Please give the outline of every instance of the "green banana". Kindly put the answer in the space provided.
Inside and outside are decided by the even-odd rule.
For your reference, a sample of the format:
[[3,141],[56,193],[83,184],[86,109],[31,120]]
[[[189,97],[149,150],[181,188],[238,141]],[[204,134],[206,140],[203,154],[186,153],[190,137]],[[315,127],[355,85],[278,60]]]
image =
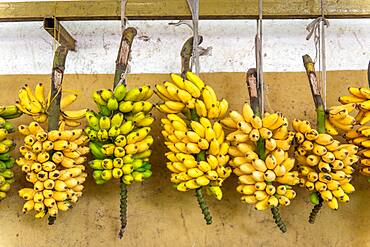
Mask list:
[[96,159],[95,160],[91,160],[89,163],[90,167],[95,170],[102,170],[103,168],[102,164],[102,160]]
[[131,132],[134,128],[135,127],[133,121],[127,121],[121,125],[120,130],[120,134],[121,134],[125,135]]
[[114,90],[114,96],[118,101],[122,101],[125,97],[126,93],[126,89],[125,85],[121,84],[122,85],[118,85]]
[[121,113],[116,113],[116,115],[115,113],[111,119],[111,126],[114,127],[120,127],[122,124],[124,119],[124,115]]
[[99,106],[101,105],[105,105],[108,103],[104,101],[99,92],[94,92],[93,95],[93,99],[95,103]]
[[15,158],[14,157],[10,157],[10,159],[8,159],[8,160],[4,162],[6,166],[6,168],[10,169],[14,166],[15,162]]
[[100,113],[102,116],[106,116],[109,117],[112,113],[108,108],[106,105],[100,105],[99,107]]
[[104,101],[108,102],[108,101],[113,95],[113,91],[110,89],[103,89],[99,91],[100,95]]
[[100,118],[99,121],[99,128],[105,130],[109,130],[111,126],[111,122],[109,117],[104,116]]
[[114,111],[118,109],[119,105],[117,99],[113,97],[109,98],[107,103],[107,107],[110,111]]
[[107,141],[109,139],[109,135],[107,130],[103,129],[101,129],[97,132],[97,136],[98,140],[102,141],[103,142]]
[[101,149],[102,147],[103,146],[95,142],[90,142],[89,146],[91,154],[92,153],[94,157],[94,158],[99,159],[104,159],[106,158],[104,154]]

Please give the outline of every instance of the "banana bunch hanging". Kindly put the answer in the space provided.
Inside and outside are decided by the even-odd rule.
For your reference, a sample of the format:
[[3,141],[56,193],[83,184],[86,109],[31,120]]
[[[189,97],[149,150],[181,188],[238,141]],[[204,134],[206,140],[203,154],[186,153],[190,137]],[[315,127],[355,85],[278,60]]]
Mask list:
[[355,155],[358,151],[358,146],[351,144],[342,144],[338,141],[328,134],[320,134],[311,126],[310,122],[295,119],[292,124],[296,132],[295,137],[296,144],[295,151],[295,157],[299,165],[300,186],[305,188],[312,193],[310,197],[312,203],[316,205],[320,204],[323,199],[329,207],[333,209],[338,209],[338,202],[349,202],[349,196],[347,195],[355,190],[351,183],[352,173],[356,170],[351,166],[359,160],[359,156]]
[[358,87],[349,87],[348,90],[351,95],[338,97],[339,102],[346,105],[352,105],[351,109],[352,108],[358,111],[355,117],[355,128],[345,129],[345,137],[348,142],[358,146],[360,151],[357,153],[361,156],[360,163],[361,163],[360,172],[365,175],[370,176],[370,138],[370,128],[369,124],[370,120],[370,88],[364,87],[356,88]]
[[[261,118],[255,115],[249,104],[245,103],[243,106],[242,114],[236,111],[231,111],[228,117],[220,121],[221,123],[233,131],[227,135],[226,139],[231,143],[229,154],[233,157],[229,163],[233,168],[233,172],[238,176],[240,185],[237,187],[237,191],[243,195],[241,201],[251,204],[255,204],[256,210],[263,210],[277,207],[281,205],[288,206],[297,193],[291,188],[299,182],[297,171],[293,171],[295,160],[289,157],[288,152],[294,137],[294,133],[288,130],[288,123],[287,118],[283,117],[281,113],[265,114],[265,118]],[[264,145],[265,153],[257,154],[257,145]]]
[[85,128],[85,133],[90,137],[90,149],[95,159],[89,162],[90,166],[94,169],[93,176],[97,184],[103,184],[113,178],[120,179],[127,185],[135,181],[140,182],[152,175],[149,159],[151,152],[150,147],[153,143],[153,138],[150,134],[151,126],[154,120],[150,113],[153,105],[147,100],[152,96],[153,92],[147,85],[139,88],[133,88],[126,92],[126,87],[121,84],[115,88],[114,92],[107,89],[99,90],[93,94],[93,98],[99,109],[99,113],[95,113],[91,111],[87,112],[86,117],[89,126]]
[[15,104],[10,106],[0,106],[0,201],[6,197],[6,193],[10,190],[11,185],[14,181],[14,174],[12,170],[13,166],[15,163],[15,158],[12,157],[11,154],[14,149],[16,145],[15,145],[14,141],[8,138],[8,134],[14,132],[12,124],[5,119],[17,118],[20,114]]
[[222,199],[222,192],[220,187],[225,179],[230,176],[231,172],[230,167],[226,166],[229,159],[228,153],[229,145],[224,139],[225,136],[221,124],[218,122],[213,123],[207,118],[200,117],[199,121],[191,121],[188,123],[175,114],[168,114],[166,118],[161,119],[163,128],[162,133],[166,141],[165,144],[170,151],[165,154],[169,162],[167,162],[167,168],[172,172],[171,177],[171,181],[175,184],[178,191],[186,191],[199,188],[203,186],[208,186],[208,191],[218,199]]
[[26,180],[34,185],[30,189],[29,187],[19,190],[19,196],[26,200],[23,209],[23,214],[34,210],[36,211],[35,218],[42,218],[47,214],[52,217],[56,217],[59,211],[66,211],[72,208],[72,203],[76,203],[81,196],[84,187],[83,184],[87,175],[84,164],[87,160],[86,156],[89,152],[89,147],[87,147],[88,137],[84,134],[82,129],[66,130],[54,130],[47,132],[40,126],[38,122],[32,122],[28,125],[20,125],[18,128],[20,133],[25,136],[24,141],[24,145],[18,148],[22,156],[15,161],[26,175]]
[[[191,72],[186,72],[186,80],[176,74],[171,74],[172,82],[166,82],[156,85],[156,93],[164,102],[155,106],[164,113],[167,113],[166,118],[161,119],[162,125],[162,134],[166,140],[165,144],[170,151],[165,154],[168,160],[167,167],[171,172],[171,181],[175,184],[178,191],[186,191],[203,187],[207,188],[208,193],[221,200],[222,196],[221,186],[224,180],[231,175],[231,169],[227,165],[229,158],[228,154],[229,144],[225,139],[225,135],[221,124],[217,121],[212,123],[211,119],[216,119],[223,116],[227,112],[228,106],[228,102],[224,99],[219,102],[213,89],[202,81],[198,76]],[[182,113],[185,117],[177,114]]]
[[[38,83],[33,91],[27,83],[19,90],[18,95],[18,100],[16,105],[20,111],[32,117],[36,121],[40,123],[46,122],[48,118],[48,110],[52,101],[56,99],[51,99],[51,91],[46,98],[45,91],[43,83]],[[77,99],[78,95],[74,93],[66,96],[61,99],[60,106],[61,109],[60,124],[64,124],[71,127],[76,127],[80,125],[79,119],[80,120],[85,117],[87,109],[75,110],[64,110],[69,106]]]
[[213,89],[209,85],[205,85],[203,81],[198,76],[191,72],[186,73],[187,80],[183,80],[182,76],[175,74],[171,74],[172,82],[166,82],[156,85],[156,93],[164,102],[155,106],[162,112],[170,114],[171,113],[175,114],[183,111],[188,114],[190,114],[190,110],[195,109],[198,117],[203,117],[211,119],[220,118],[227,112],[228,107],[228,103],[225,98],[220,101],[219,102]]

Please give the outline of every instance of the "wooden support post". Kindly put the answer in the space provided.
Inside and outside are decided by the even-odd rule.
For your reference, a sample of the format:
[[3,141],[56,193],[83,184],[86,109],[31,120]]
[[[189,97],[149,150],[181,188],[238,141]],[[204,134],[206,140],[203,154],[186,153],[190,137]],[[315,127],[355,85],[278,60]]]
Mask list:
[[76,41],[66,30],[55,17],[47,17],[45,18],[44,19],[43,26],[46,31],[57,41],[71,51],[75,51],[76,47]]
[[[306,54],[302,57],[304,65],[308,78],[311,90],[312,95],[315,105],[317,117],[316,122],[317,120],[317,129],[319,133],[325,133],[325,111],[323,102],[320,91],[318,78],[315,72],[314,64],[310,56]],[[323,200],[318,192],[311,192],[316,194],[315,196],[319,198],[319,203],[313,207],[309,216],[309,223],[314,224],[317,215],[322,207]]]
[[[126,78],[129,59],[131,51],[131,47],[134,39],[137,33],[136,28],[130,27],[125,29],[121,36],[121,40],[116,62],[116,66],[113,87],[113,91],[118,85],[122,84],[126,86]],[[120,220],[121,224],[119,234],[119,238],[122,239],[124,233],[127,225],[127,187],[125,183],[124,183],[121,178],[120,183]]]

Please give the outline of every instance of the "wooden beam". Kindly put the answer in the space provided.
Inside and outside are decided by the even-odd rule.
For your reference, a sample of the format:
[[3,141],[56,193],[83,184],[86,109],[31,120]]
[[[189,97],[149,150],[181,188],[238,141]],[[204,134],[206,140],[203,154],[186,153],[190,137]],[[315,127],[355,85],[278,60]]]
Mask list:
[[57,19],[58,18],[49,17],[45,17],[44,20],[43,26],[46,31],[57,41],[58,41],[60,45],[65,46],[68,50],[73,51],[77,50],[76,49],[76,41],[60,23]]
[[[0,2],[0,21],[40,21],[47,17],[54,16],[61,20],[117,20],[120,16],[120,0],[94,0],[90,1],[82,0],[69,0],[67,1],[50,1],[28,2]],[[190,19],[190,12],[185,0],[129,0],[127,4],[126,16],[131,20],[154,19]],[[257,19],[258,0],[202,0],[200,3],[200,19]],[[320,15],[320,0],[264,0],[264,18],[288,19],[295,18],[313,18]],[[326,8],[325,13],[328,18],[370,18],[370,0],[326,0]]]

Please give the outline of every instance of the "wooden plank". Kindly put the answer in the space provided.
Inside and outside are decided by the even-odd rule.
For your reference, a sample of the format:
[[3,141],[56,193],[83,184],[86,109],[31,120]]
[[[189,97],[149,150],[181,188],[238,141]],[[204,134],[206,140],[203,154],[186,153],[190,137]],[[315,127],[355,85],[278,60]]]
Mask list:
[[[114,20],[119,19],[120,13],[120,0],[95,0],[91,1],[81,0],[69,0],[67,1],[50,1],[28,2],[0,2],[0,21],[41,21],[45,17],[55,16],[60,20]],[[190,12],[185,0],[129,0],[127,4],[127,17],[132,20],[153,19],[190,19]],[[253,19],[257,18],[257,14],[258,0],[200,0],[200,19]],[[264,0],[264,14],[265,18],[278,18],[282,19],[297,18],[313,18],[320,15],[320,0]],[[331,18],[370,18],[370,0],[327,0],[325,14]]]

